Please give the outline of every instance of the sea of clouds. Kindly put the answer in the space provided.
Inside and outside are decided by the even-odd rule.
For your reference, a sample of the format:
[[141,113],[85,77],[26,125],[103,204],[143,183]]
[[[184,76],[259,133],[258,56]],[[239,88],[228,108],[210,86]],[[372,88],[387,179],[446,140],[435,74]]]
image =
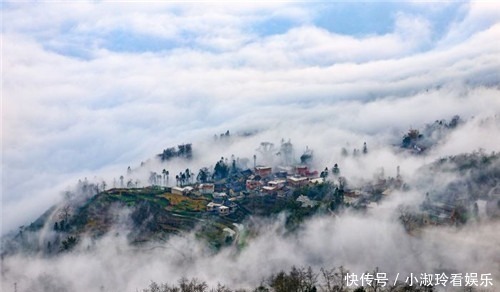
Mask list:
[[[196,172],[200,167],[213,165],[221,156],[251,158],[262,140],[279,144],[282,138],[293,142],[297,157],[308,147],[314,150],[317,170],[339,163],[344,175],[354,181],[371,178],[383,166],[392,177],[398,164],[409,181],[419,167],[440,157],[478,150],[499,151],[500,140],[498,119],[483,120],[500,114],[500,45],[500,10],[498,5],[485,3],[398,3],[387,16],[391,25],[383,32],[349,34],[326,28],[314,21],[321,16],[324,6],[292,3],[233,5],[157,3],[153,4],[90,2],[64,3],[7,3],[3,6],[2,55],[2,235],[32,221],[61,198],[61,192],[73,186],[79,178],[110,183],[125,173],[128,166],[136,169],[142,161],[151,160],[136,176],[146,185],[148,173],[166,168],[173,174],[188,168]],[[2,261],[2,287],[8,291],[16,281],[24,290],[41,281],[52,281],[69,291],[92,291],[103,285],[106,291],[133,291],[147,286],[150,280],[173,281],[183,275],[245,287],[258,284],[267,274],[293,265],[330,266],[344,265],[358,272],[378,266],[392,273],[442,269],[488,272],[499,271],[498,224],[484,224],[459,230],[443,228],[426,230],[418,239],[407,235],[391,212],[397,204],[414,200],[401,193],[364,217],[352,214],[337,218],[317,218],[307,222],[303,230],[291,237],[283,236],[281,220],[271,224],[242,251],[226,250],[214,255],[189,235],[175,238],[158,248],[146,251],[132,249],[120,238],[106,237],[91,251],[82,251],[52,259],[12,257]],[[396,154],[392,145],[398,144],[405,131],[458,114],[467,122],[426,155],[418,157]],[[194,160],[162,164],[153,157],[167,147],[193,142]],[[361,160],[340,157],[341,147],[360,148],[366,140],[370,153]],[[215,143],[212,136],[230,130],[233,137],[229,143]],[[270,33],[261,29],[276,22],[288,24],[285,30]],[[242,132],[255,132],[251,137],[237,137]]]

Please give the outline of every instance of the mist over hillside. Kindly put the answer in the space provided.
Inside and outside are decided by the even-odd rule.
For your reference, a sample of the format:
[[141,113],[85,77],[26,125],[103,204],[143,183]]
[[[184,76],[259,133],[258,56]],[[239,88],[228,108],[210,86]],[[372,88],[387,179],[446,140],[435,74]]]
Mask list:
[[[237,4],[124,3],[90,2],[64,3],[7,3],[3,5],[2,90],[2,203],[1,214],[2,254],[1,291],[141,291],[153,281],[173,283],[183,277],[200,279],[213,287],[222,282],[233,289],[251,289],[268,282],[270,276],[293,266],[319,268],[345,267],[358,274],[377,268],[391,275],[417,273],[491,273],[495,289],[500,283],[500,228],[496,204],[500,198],[500,46],[500,7],[493,3],[466,2],[334,4],[277,3]],[[184,184],[174,178],[188,170],[194,176],[184,186],[199,187],[198,175],[206,167],[215,185],[217,163],[232,166],[240,171],[249,170],[254,181],[255,165],[273,167],[307,165],[313,181],[327,168],[325,195],[296,188],[281,196],[272,193],[277,202],[288,197],[297,214],[273,201],[275,209],[255,207],[253,193],[246,188],[230,194],[243,212],[234,222],[204,213],[213,195],[177,202],[171,188]],[[210,238],[210,227],[235,229],[236,237],[229,241]],[[190,143],[193,152],[167,156],[165,150]],[[320,207],[302,208],[295,199],[302,194]],[[65,223],[72,224],[66,231],[59,226],[65,206],[70,206]],[[335,200],[339,189],[357,197],[343,198],[340,206]],[[286,142],[293,144],[293,151],[284,152]],[[333,172],[334,164],[340,168],[340,176]],[[49,240],[55,248],[47,253]],[[198,213],[183,209],[187,205]]]

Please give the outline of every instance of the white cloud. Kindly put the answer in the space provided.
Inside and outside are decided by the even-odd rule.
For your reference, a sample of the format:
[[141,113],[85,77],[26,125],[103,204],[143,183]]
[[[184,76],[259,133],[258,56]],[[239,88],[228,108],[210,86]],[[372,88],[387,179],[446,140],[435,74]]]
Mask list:
[[[472,1],[467,3],[463,9],[467,10],[466,15],[462,21],[458,21],[451,23],[450,28],[446,36],[437,43],[441,46],[446,47],[455,45],[466,39],[471,37],[479,31],[484,31],[498,24],[500,17],[500,7],[495,3],[489,2]],[[492,38],[490,41],[494,43]]]
[[[76,2],[71,4],[39,3],[33,5],[12,3],[4,9],[3,52],[3,106],[2,110],[3,182],[2,228],[6,231],[26,223],[55,201],[58,195],[55,190],[80,178],[101,173],[108,178],[120,176],[118,171],[151,157],[166,146],[191,141],[200,143],[223,131],[256,128],[267,130],[246,144],[226,149],[226,154],[251,155],[261,138],[276,141],[290,136],[297,144],[298,152],[308,144],[325,158],[324,164],[330,166],[339,158],[334,156],[345,143],[356,145],[367,139],[371,145],[384,145],[394,131],[458,114],[485,116],[500,112],[497,96],[500,64],[500,48],[495,40],[500,38],[499,15],[494,7],[472,3],[464,20],[452,24],[444,38],[433,43],[432,34],[434,28],[426,17],[398,13],[393,31],[387,34],[358,37],[336,34],[313,25],[311,8],[297,4],[221,5],[149,5]],[[177,41],[175,48],[156,52],[120,53],[104,46],[110,33],[117,30]],[[463,131],[435,154],[469,150],[479,147],[494,148],[494,144],[484,140],[489,132],[475,134],[475,143],[462,143]],[[274,17],[283,17],[292,20],[292,28],[280,34],[261,35],[251,27]],[[373,157],[369,167],[347,162],[346,173],[355,174],[365,167],[371,171],[386,159],[398,159],[380,148],[380,158]],[[80,47],[91,56],[83,59],[56,53],[68,47]],[[210,162],[220,153],[211,153],[194,168]],[[410,161],[405,167],[409,169],[422,162]]]
[[[401,226],[392,220],[393,213],[375,213],[365,216],[346,214],[340,218],[326,217],[312,219],[295,235],[285,235],[284,220],[277,220],[271,224],[254,224],[260,233],[247,242],[245,249],[229,248],[215,254],[196,240],[192,234],[174,237],[164,244],[158,243],[148,248],[137,249],[129,246],[126,242],[123,230],[117,229],[115,235],[111,235],[98,242],[84,241],[77,251],[52,258],[15,256],[6,258],[2,264],[9,269],[4,270],[2,285],[3,290],[12,289],[16,281],[19,291],[29,290],[33,287],[43,291],[52,291],[57,286],[73,291],[89,291],[103,288],[107,291],[133,291],[145,288],[151,281],[175,283],[181,276],[196,277],[215,286],[219,281],[233,288],[254,288],[271,275],[292,266],[312,266],[317,272],[320,267],[330,268],[342,265],[353,273],[359,274],[378,268],[394,280],[398,272],[401,281],[410,273],[457,273],[471,271],[479,273],[492,273],[493,283],[498,282],[498,255],[496,243],[498,239],[499,224],[485,224],[463,228],[458,230],[444,227],[428,229],[418,237],[408,235]],[[383,205],[376,209],[384,209]]]

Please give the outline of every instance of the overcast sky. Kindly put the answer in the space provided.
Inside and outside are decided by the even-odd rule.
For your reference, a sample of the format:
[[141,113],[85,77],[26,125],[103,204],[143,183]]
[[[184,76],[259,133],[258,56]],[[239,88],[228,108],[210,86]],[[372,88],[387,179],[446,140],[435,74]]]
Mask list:
[[[128,165],[136,165],[168,146],[211,139],[215,133],[253,129],[273,129],[286,137],[317,136],[317,145],[323,146],[325,130],[335,128],[331,135],[342,137],[342,141],[328,141],[343,146],[350,137],[369,136],[392,127],[403,129],[457,114],[465,116],[490,116],[500,112],[498,83],[500,79],[500,8],[496,3],[443,2],[325,3],[187,4],[152,2],[147,3],[87,2],[3,2],[2,13],[2,233],[28,223],[59,199],[59,192],[79,178],[98,176],[118,177]],[[473,147],[495,148],[495,141],[481,141]]]

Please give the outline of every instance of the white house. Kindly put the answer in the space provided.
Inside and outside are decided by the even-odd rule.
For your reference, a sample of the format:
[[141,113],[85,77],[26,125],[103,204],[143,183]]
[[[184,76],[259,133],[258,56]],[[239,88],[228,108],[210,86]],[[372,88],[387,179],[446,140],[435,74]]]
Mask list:
[[207,207],[207,211],[211,212],[214,211],[218,211],[219,209],[222,205],[222,204],[211,202],[209,203],[208,203],[206,207]]
[[324,178],[312,178],[314,179],[310,179],[309,183],[314,185],[315,184],[320,184],[324,183]]
[[287,182],[290,183],[288,184],[295,187],[302,186],[306,185],[308,182],[309,181],[307,177],[298,177],[292,176],[287,178]]
[[218,208],[219,214],[220,216],[221,214],[221,216],[229,214],[230,210],[229,211],[229,207],[225,206],[221,206]]
[[215,189],[215,185],[210,183],[206,183],[204,184],[200,184],[198,187],[198,191],[199,189],[200,194],[210,194],[214,193]]
[[181,187],[176,186],[171,188],[173,189],[171,190],[172,194],[181,195],[185,194],[184,193],[184,189]]
[[213,196],[214,200],[224,200],[228,198],[227,194],[223,192],[219,193],[213,193]]
[[194,189],[194,188],[189,186],[182,188],[184,187],[180,187],[176,186],[171,188],[173,189],[171,190],[172,194],[183,195],[185,195],[193,191]]
[[268,182],[268,186],[277,188],[278,189],[283,188],[285,186],[286,180],[282,179],[277,179],[279,180],[273,180]]

